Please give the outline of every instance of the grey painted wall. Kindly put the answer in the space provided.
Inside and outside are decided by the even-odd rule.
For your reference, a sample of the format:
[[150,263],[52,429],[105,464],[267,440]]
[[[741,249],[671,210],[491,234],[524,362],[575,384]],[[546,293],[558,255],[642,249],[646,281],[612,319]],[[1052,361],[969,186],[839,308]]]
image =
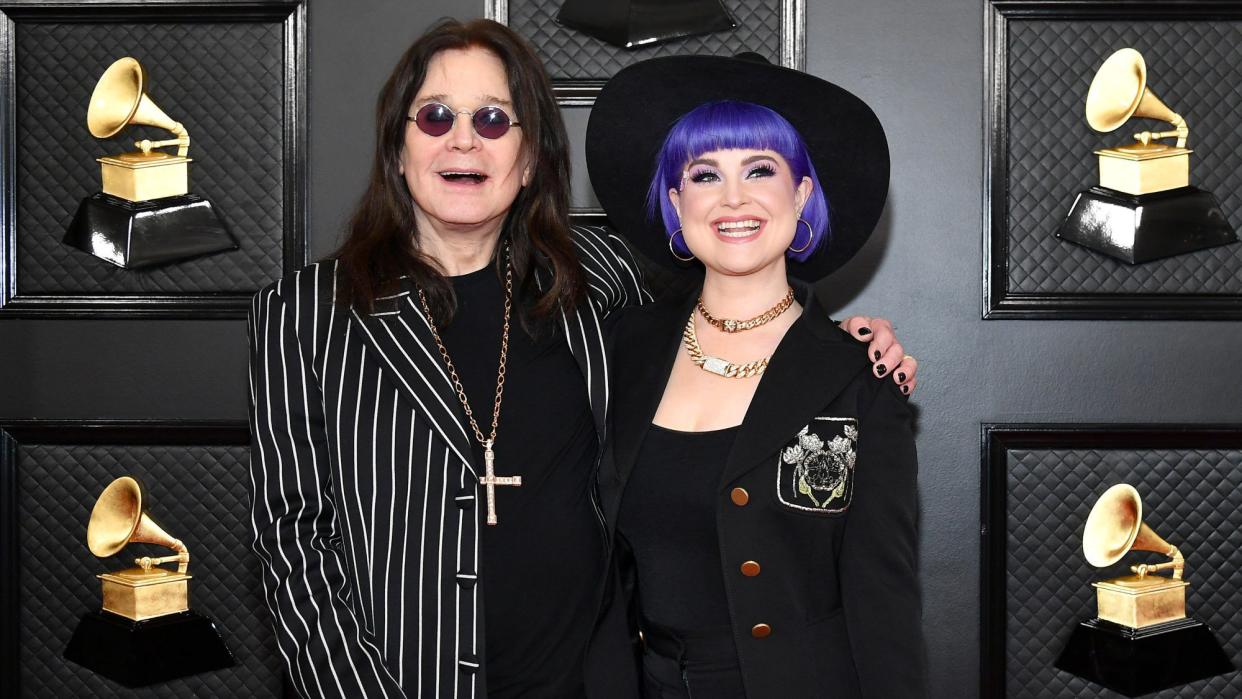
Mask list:
[[[1242,422],[1242,366],[1235,357],[1242,342],[1242,324],[1190,322],[981,321],[982,201],[982,4],[976,0],[808,1],[808,71],[843,85],[869,101],[887,128],[893,159],[890,206],[877,234],[850,268],[822,284],[822,292],[840,314],[865,313],[888,316],[921,364],[919,388],[924,597],[933,697],[977,697],[978,648],[979,426],[983,421],[1090,422],[1120,421]],[[0,322],[0,418],[244,418],[245,412],[244,324],[240,321],[6,321]],[[483,4],[400,0],[313,1],[310,12],[310,222],[312,255],[326,255],[360,190],[370,156],[372,107],[377,90],[396,57],[429,22],[442,15],[481,16]],[[575,142],[581,143],[585,109],[566,116]],[[574,201],[587,204],[591,197],[579,190]],[[574,184],[586,183],[581,165]]]

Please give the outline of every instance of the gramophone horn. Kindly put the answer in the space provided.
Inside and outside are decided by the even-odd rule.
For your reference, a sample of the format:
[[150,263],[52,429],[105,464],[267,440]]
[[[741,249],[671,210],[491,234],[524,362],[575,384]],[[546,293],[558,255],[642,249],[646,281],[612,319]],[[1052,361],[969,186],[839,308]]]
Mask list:
[[1123,48],[1112,54],[1104,63],[1094,76],[1086,101],[1086,116],[1091,128],[1101,132],[1111,132],[1121,126],[1133,116],[1155,119],[1178,124],[1183,120],[1146,87],[1147,73],[1145,62],[1141,54],[1132,48]]
[[128,544],[133,542],[157,544],[179,551],[186,549],[181,541],[168,534],[143,510],[143,493],[140,485],[133,477],[124,476],[116,479],[104,490],[93,508],[87,531],[88,548],[98,557],[107,557],[115,554]]
[[1158,535],[1146,524],[1142,522],[1142,506],[1140,496],[1135,488],[1127,484],[1118,484],[1109,488],[1094,505],[1087,519],[1083,537],[1083,546],[1085,557],[1095,567],[1105,567],[1115,563],[1131,550],[1152,551],[1180,559],[1178,550]]
[[87,121],[91,134],[98,138],[106,138],[114,135],[129,124],[150,125],[177,132],[182,126],[166,114],[146,95],[147,76],[145,71],[137,60],[131,57],[125,57],[116,61],[104,72],[93,91],[88,108]]

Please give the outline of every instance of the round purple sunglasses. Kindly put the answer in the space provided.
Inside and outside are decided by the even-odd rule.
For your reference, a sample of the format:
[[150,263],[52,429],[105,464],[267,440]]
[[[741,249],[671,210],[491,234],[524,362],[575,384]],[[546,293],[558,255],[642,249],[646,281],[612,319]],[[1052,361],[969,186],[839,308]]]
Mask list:
[[511,127],[520,127],[519,123],[513,121],[503,109],[497,106],[482,106],[472,112],[463,110],[458,112],[443,103],[433,102],[420,107],[414,116],[406,116],[407,120],[415,123],[422,132],[433,137],[438,137],[447,133],[452,129],[458,114],[465,114],[469,116],[475,132],[481,137],[488,139],[497,139],[505,135]]

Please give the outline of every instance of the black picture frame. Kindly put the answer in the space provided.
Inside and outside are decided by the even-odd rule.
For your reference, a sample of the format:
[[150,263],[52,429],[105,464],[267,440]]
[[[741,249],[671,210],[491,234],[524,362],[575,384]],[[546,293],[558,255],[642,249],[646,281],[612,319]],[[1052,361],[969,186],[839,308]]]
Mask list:
[[[805,0],[781,0],[780,25],[780,65],[805,71],[806,51]],[[588,79],[569,79],[552,75],[553,88],[560,106],[590,107],[610,75],[592,76]],[[485,17],[507,25],[510,17],[510,6],[525,0],[485,0]],[[584,41],[598,41],[584,36]],[[734,0],[741,4],[748,0]]]
[[[71,420],[12,419],[0,421],[0,609],[9,621],[0,630],[0,696],[21,697],[20,642],[21,568],[20,533],[19,448],[23,445],[118,445],[203,447],[208,446],[248,446],[250,442],[249,425],[243,420]],[[297,697],[287,673],[282,670],[282,693],[284,697]]]
[[1016,449],[1111,449],[1134,450],[1159,449],[1242,449],[1242,424],[1098,424],[982,423],[981,429],[980,580],[980,696],[984,699],[1002,699],[1006,697],[1007,583],[1008,487],[1008,453]]
[[133,22],[221,23],[226,22],[280,22],[283,29],[282,44],[283,141],[282,150],[282,270],[287,274],[306,265],[308,252],[306,238],[307,202],[307,0],[227,0],[223,2],[183,2],[176,0],[100,0],[0,1],[0,126],[0,182],[3,186],[3,197],[0,201],[0,318],[126,318],[130,317],[200,319],[244,318],[254,289],[248,293],[34,294],[18,292],[16,179],[18,170],[16,141],[18,101],[15,69],[17,36],[24,22],[108,23]]
[[[988,0],[984,5],[984,190],[983,225],[984,237],[982,278],[984,319],[1120,319],[1231,320],[1242,319],[1242,294],[1070,293],[1015,292],[1009,289],[1008,183],[1009,167],[1008,99],[1009,31],[1012,22],[1029,20],[1103,21],[1123,19],[1213,21],[1242,19],[1242,1],[1193,0],[1171,3],[1152,3],[1129,0],[1078,0],[1071,2],[1052,0]],[[1066,212],[1071,202],[1065,201]]]

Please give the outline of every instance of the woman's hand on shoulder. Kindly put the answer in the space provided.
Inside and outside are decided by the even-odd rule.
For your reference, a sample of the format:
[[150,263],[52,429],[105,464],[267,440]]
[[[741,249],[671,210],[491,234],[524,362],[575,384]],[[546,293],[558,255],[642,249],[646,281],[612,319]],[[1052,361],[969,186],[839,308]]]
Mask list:
[[912,395],[917,383],[917,362],[914,357],[906,354],[904,348],[897,340],[891,323],[887,319],[862,316],[853,316],[840,322],[839,326],[857,340],[868,344],[868,357],[873,363],[872,372],[877,378],[891,377],[905,395]]

